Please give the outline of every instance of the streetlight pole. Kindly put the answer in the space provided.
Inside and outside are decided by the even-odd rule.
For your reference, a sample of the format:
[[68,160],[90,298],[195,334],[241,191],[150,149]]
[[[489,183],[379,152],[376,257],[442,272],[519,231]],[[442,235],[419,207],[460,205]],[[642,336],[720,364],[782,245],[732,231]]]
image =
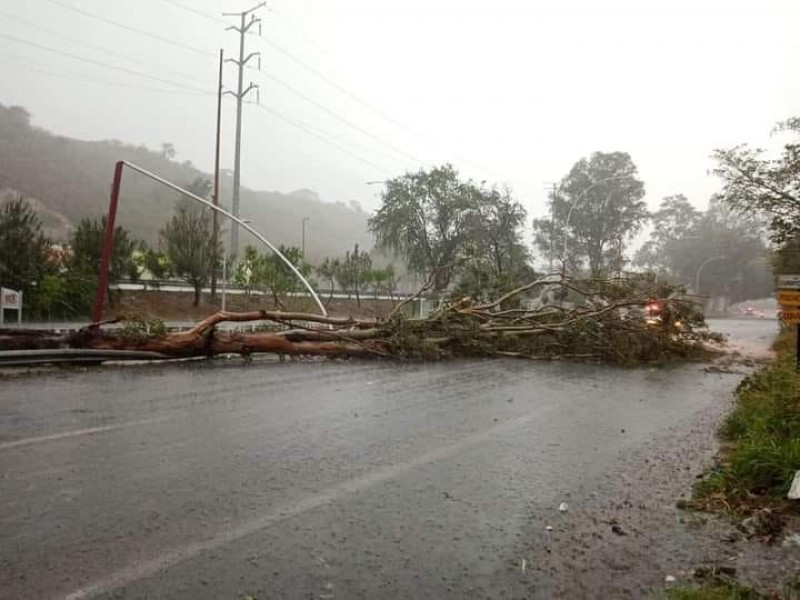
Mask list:
[[306,223],[311,220],[309,216],[302,218],[301,227],[301,250],[304,261],[306,257]]
[[708,264],[714,261],[725,259],[728,257],[723,255],[708,258],[699,266],[696,273],[695,284],[695,294],[700,295],[700,279],[703,268]]

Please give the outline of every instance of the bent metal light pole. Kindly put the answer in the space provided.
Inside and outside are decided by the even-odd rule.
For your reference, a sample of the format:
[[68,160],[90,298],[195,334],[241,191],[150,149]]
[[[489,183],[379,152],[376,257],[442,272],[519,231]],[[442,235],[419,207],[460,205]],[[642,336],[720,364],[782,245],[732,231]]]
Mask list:
[[100,267],[99,282],[93,310],[93,324],[97,325],[102,319],[106,292],[108,285],[109,269],[112,250],[115,222],[120,193],[123,165],[215,211],[241,226],[266,246],[285,263],[304,285],[311,295],[323,315],[327,317],[327,312],[323,304],[312,286],[294,265],[270,242],[246,221],[239,218],[211,202],[200,197],[182,188],[155,174],[127,161],[117,161],[115,168]]
[[727,258],[727,256],[715,256],[707,259],[699,266],[696,273],[695,286],[695,294],[700,295],[700,279],[703,268],[710,263],[714,261],[722,260]]

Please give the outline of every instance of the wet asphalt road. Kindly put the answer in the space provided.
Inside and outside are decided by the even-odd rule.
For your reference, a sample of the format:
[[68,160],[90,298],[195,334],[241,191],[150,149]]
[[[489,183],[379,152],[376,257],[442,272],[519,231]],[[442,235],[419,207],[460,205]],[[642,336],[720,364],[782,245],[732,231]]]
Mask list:
[[[677,448],[687,437],[697,415],[724,407],[741,374],[704,374],[702,366],[627,370],[587,365],[488,360],[420,365],[320,362],[282,364],[226,362],[78,370],[0,381],[0,597],[5,598],[372,598],[470,598],[551,597],[571,581],[592,575],[592,565],[558,561],[553,571],[527,569],[519,557],[550,551],[548,525],[559,527],[586,504],[615,502],[618,491],[607,482],[633,455],[646,455],[654,443]],[[777,327],[774,321],[722,321],[714,324],[753,346],[768,344]],[[596,597],[580,585],[571,597]],[[571,510],[559,514],[558,503],[568,500]],[[559,588],[549,584],[547,577],[568,582]],[[675,503],[673,498],[661,498],[656,505]]]

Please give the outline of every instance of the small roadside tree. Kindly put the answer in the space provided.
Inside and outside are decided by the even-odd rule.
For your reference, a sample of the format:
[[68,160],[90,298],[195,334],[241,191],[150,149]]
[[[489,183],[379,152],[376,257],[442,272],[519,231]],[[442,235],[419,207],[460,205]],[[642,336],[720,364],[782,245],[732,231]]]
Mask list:
[[214,245],[212,231],[212,220],[209,211],[197,206],[191,206],[187,203],[181,202],[171,220],[160,233],[165,252],[176,275],[191,284],[194,289],[194,306],[199,305],[201,291],[210,279],[212,270],[220,262],[222,255],[221,244]]
[[340,274],[341,270],[341,261],[337,258],[326,258],[316,269],[317,274],[328,282],[329,295],[327,300],[328,304],[331,302],[335,287],[337,278]]
[[360,292],[365,288],[369,281],[372,269],[372,260],[369,254],[364,252],[359,249],[359,244],[355,244],[353,251],[347,251],[344,258],[341,262],[337,278],[342,285],[349,293],[354,292],[357,300],[357,304],[360,308]]

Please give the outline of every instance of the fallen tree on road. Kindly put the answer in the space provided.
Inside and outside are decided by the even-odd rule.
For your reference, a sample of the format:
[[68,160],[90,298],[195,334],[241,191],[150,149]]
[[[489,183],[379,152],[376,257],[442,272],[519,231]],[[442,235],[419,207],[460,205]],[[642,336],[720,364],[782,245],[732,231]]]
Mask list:
[[[170,358],[265,353],[295,356],[366,357],[431,360],[452,357],[503,357],[590,360],[628,364],[699,358],[709,354],[706,342],[721,340],[707,330],[695,304],[678,287],[650,282],[645,279],[564,279],[543,278],[517,288],[492,301],[478,304],[468,297],[448,302],[425,318],[410,318],[404,314],[408,301],[399,304],[388,319],[361,319],[267,310],[215,313],[186,331],[167,332],[161,322],[124,317],[65,334],[27,330],[0,330],[0,350],[75,348],[156,352]],[[217,327],[223,322],[259,323],[255,331],[239,331]],[[122,325],[114,328],[103,328],[111,322]]]

